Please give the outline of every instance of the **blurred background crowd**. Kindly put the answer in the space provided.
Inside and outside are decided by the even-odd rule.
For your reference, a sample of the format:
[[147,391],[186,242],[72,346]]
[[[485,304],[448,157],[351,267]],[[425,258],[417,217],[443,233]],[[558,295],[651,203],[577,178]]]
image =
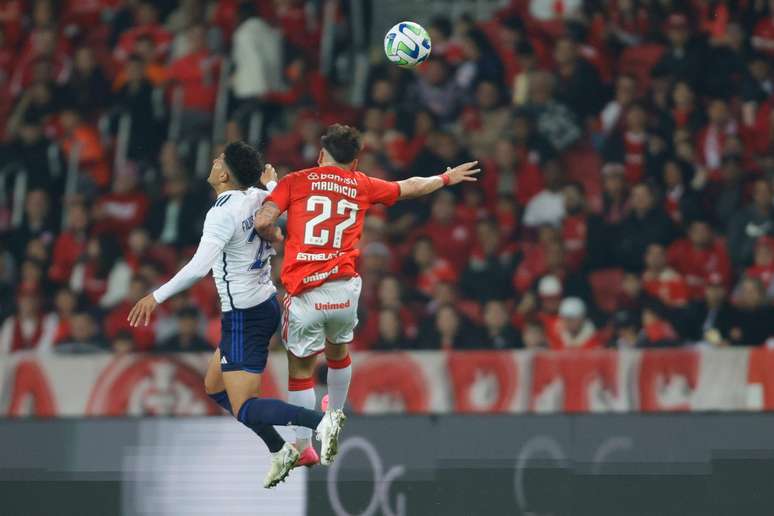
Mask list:
[[[480,182],[368,214],[359,265],[365,282],[355,349],[459,349],[645,347],[696,344],[761,346],[774,337],[774,0],[522,0],[481,2],[429,2],[435,9],[423,22],[433,40],[431,60],[414,71],[393,67],[383,58],[377,1],[225,0],[0,0],[0,354],[27,349],[85,351],[97,349],[163,351],[212,349],[219,337],[219,306],[211,279],[162,305],[151,327],[129,328],[125,317],[135,301],[170,277],[192,254],[213,197],[204,179],[224,142],[242,138],[258,145],[281,173],[315,164],[322,127],[335,121],[362,129],[365,143],[359,169],[390,180],[442,172],[446,166],[477,158],[484,165]],[[273,262],[277,284],[282,252]]]

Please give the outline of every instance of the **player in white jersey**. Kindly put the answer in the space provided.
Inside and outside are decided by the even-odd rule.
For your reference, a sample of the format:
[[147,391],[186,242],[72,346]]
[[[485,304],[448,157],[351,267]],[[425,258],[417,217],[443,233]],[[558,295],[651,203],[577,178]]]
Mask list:
[[339,432],[335,419],[328,414],[285,403],[279,400],[259,398],[262,374],[267,361],[269,340],[278,327],[281,313],[274,286],[271,281],[270,258],[274,253],[269,240],[278,241],[283,237],[278,230],[268,240],[260,237],[254,229],[254,214],[269,193],[253,186],[260,180],[271,190],[276,183],[276,174],[270,165],[263,166],[260,154],[246,143],[236,142],[228,145],[220,156],[214,160],[208,181],[217,194],[217,199],[205,218],[202,238],[192,259],[168,282],[136,303],[128,317],[131,326],[148,325],[152,313],[159,304],[189,287],[212,271],[221,301],[222,317],[220,346],[213,354],[205,380],[205,388],[210,397],[263,439],[272,454],[272,464],[264,485],[271,488],[284,479],[298,460],[299,451],[281,438],[272,425],[296,425],[316,430],[325,450]]

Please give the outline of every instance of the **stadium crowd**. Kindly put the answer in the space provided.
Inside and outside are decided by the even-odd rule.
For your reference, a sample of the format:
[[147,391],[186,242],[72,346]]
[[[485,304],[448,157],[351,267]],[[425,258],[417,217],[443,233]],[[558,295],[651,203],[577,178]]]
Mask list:
[[[193,253],[212,197],[204,178],[192,173],[196,143],[211,136],[221,77],[229,77],[227,140],[246,138],[256,119],[266,158],[283,173],[315,164],[322,127],[336,121],[361,127],[364,143],[359,169],[391,180],[438,173],[448,165],[476,159],[484,166],[479,182],[369,214],[359,262],[365,283],[356,349],[457,349],[642,347],[688,345],[765,345],[774,335],[774,1],[516,0],[486,21],[439,16],[425,22],[434,43],[431,59],[415,71],[393,67],[375,47],[363,105],[350,105],[349,16],[347,2],[159,0],[0,0],[0,118],[2,126],[0,224],[0,353],[24,350],[208,350],[219,340],[219,306],[212,281],[204,281],[162,306],[151,327],[130,328],[125,317],[135,301],[167,278]],[[334,67],[319,67],[323,9],[335,10]],[[115,142],[120,115],[130,114],[131,127],[124,151]],[[68,169],[77,165],[76,187],[68,191]],[[168,130],[174,105],[180,109],[175,132]],[[210,155],[217,155],[223,142],[214,142]],[[220,74],[227,57],[234,69]],[[11,217],[23,202],[23,217]],[[274,258],[276,277],[282,256]]]

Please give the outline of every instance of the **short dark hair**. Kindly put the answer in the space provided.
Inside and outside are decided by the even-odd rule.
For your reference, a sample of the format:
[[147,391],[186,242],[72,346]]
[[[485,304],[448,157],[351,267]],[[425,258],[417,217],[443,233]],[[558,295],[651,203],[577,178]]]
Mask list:
[[337,163],[346,164],[354,161],[361,149],[362,141],[360,132],[356,129],[350,126],[339,124],[333,124],[327,128],[321,139],[321,145],[333,158]]
[[228,144],[223,151],[225,163],[237,182],[244,187],[248,187],[256,185],[264,167],[263,159],[259,151],[242,141],[236,141]]

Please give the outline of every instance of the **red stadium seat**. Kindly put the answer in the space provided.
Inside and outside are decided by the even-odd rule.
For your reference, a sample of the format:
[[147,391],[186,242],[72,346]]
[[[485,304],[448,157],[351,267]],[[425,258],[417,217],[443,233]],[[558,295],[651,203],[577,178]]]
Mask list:
[[596,305],[604,311],[609,313],[615,311],[617,307],[617,298],[620,291],[620,287],[623,277],[623,270],[619,268],[611,268],[594,271],[590,274],[589,279]]

